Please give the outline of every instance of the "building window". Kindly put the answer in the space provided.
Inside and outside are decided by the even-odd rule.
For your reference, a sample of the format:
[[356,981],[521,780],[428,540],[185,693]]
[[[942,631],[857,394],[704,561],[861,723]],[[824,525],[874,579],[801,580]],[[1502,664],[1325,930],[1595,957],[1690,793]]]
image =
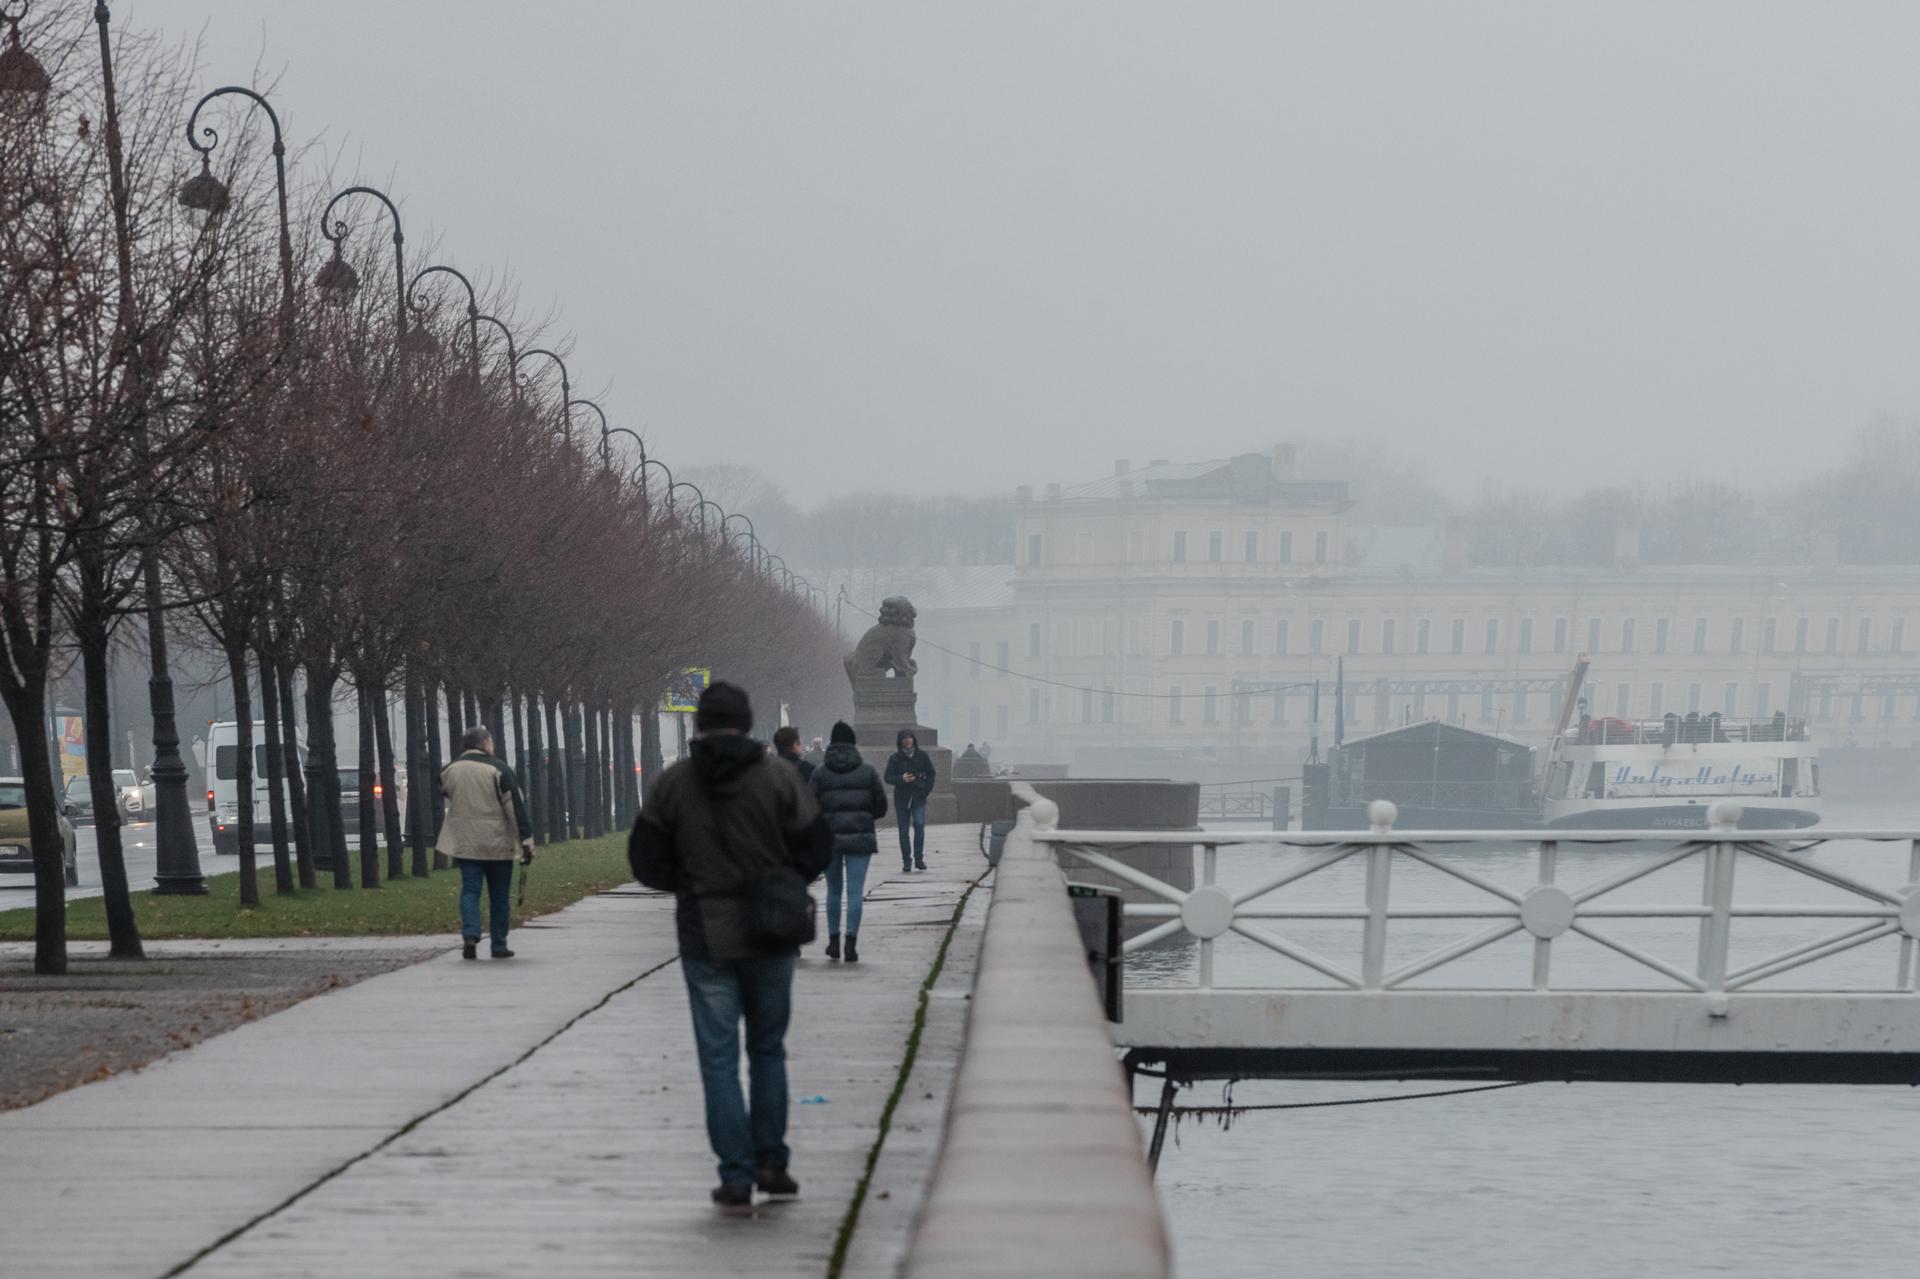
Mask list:
[[1698,654],[1705,654],[1707,650],[1709,624],[1707,618],[1696,619],[1694,630],[1693,643],[1693,653]]
[[1094,562],[1094,537],[1092,531],[1079,531],[1076,535],[1076,560],[1082,564],[1090,564]]
[[[953,655],[951,651],[943,649],[941,653],[941,676],[946,677],[951,677]],[[976,664],[973,669],[978,669]]]
[[1208,548],[1208,561],[1213,562],[1221,562],[1223,558],[1223,543],[1224,535],[1222,531],[1214,530],[1209,533]]
[[1456,655],[1464,655],[1465,619],[1454,619],[1451,626],[1451,652]]
[[1662,717],[1664,685],[1660,682],[1654,682],[1650,685],[1649,698],[1649,717],[1657,719]]
[[970,668],[970,677],[978,678],[981,670],[981,647],[978,641],[970,641],[968,645],[968,656]]
[[1351,655],[1358,654],[1360,650],[1361,638],[1361,623],[1359,619],[1349,619],[1347,626],[1346,654]]
[[1240,650],[1243,655],[1250,656],[1254,654],[1255,642],[1255,623],[1253,619],[1247,618],[1242,620],[1241,627],[1241,643]]
[[1635,650],[1635,623],[1633,618],[1627,618],[1622,620],[1620,651],[1624,654],[1632,654]]
[[1168,722],[1174,724],[1182,723],[1182,688],[1178,686],[1171,686],[1169,690],[1168,707]]
[[1033,533],[1028,535],[1028,565],[1037,566],[1042,563],[1042,553],[1043,549],[1042,534],[1038,533]]
[[1259,534],[1257,530],[1247,530],[1244,536],[1244,560],[1250,563],[1258,561]]
[[1460,696],[1458,692],[1448,692],[1447,697],[1447,718],[1450,723],[1461,723],[1461,717],[1459,708]]
[[1073,621],[1066,619],[1056,620],[1054,648],[1056,656],[1072,656],[1075,651]]
[[1517,639],[1517,652],[1523,655],[1530,654],[1532,645],[1533,623],[1532,618],[1521,618],[1518,624]]
[[1871,651],[1871,619],[1863,618],[1859,621],[1857,643],[1857,652],[1864,653]]
[[1770,684],[1763,682],[1757,685],[1756,689],[1753,714],[1757,718],[1767,718],[1770,714]]
[[1727,718],[1733,718],[1737,712],[1739,686],[1737,682],[1728,682],[1724,685],[1723,696],[1722,715]]
[[1421,618],[1416,620],[1416,652],[1424,656],[1430,649],[1430,619]]
[[1314,557],[1316,563],[1328,563],[1328,535],[1325,531],[1315,532]]
[[1702,698],[1702,686],[1698,683],[1689,683],[1688,688],[1688,713],[1696,714],[1701,710]]
[[1324,631],[1325,625],[1323,620],[1316,619],[1310,622],[1310,654],[1317,656],[1324,653]]
[[1484,652],[1488,654],[1495,654],[1499,652],[1499,619],[1491,618],[1486,620]]
[[1595,617],[1589,619],[1587,631],[1587,653],[1592,654],[1598,654],[1600,650],[1601,630],[1601,618]]
[[1557,618],[1554,625],[1553,653],[1558,654],[1563,654],[1567,651],[1569,622],[1567,618]]
[[1480,719],[1484,722],[1493,722],[1495,718],[1494,701],[1494,695],[1490,690],[1481,693]]
[[1512,695],[1513,723],[1517,725],[1527,722],[1528,714],[1528,693],[1524,690],[1516,690]]
[[1828,620],[1826,631],[1826,639],[1825,650],[1829,655],[1839,652],[1839,641],[1840,619],[1836,617]]
[[996,665],[1003,670],[1008,669],[1010,664],[1010,643],[1004,639],[996,642]]
[[1621,682],[1617,690],[1615,715],[1619,718],[1628,720],[1631,716],[1631,683]]
[[1273,722],[1280,724],[1287,723],[1289,715],[1288,702],[1288,693],[1283,689],[1276,689],[1272,695],[1272,712]]
[[1287,619],[1283,618],[1277,621],[1275,631],[1275,655],[1286,656],[1289,650],[1289,623]]
[[1658,618],[1655,623],[1654,654],[1665,654],[1668,650],[1670,626],[1669,618]]
[[1890,651],[1897,654],[1903,652],[1904,618],[1895,618],[1891,624],[1889,645]]
[[1218,692],[1215,686],[1206,686],[1204,694],[1204,721],[1209,724],[1218,723]]
[[1135,529],[1129,533],[1128,544],[1129,550],[1128,554],[1130,562],[1140,562],[1145,560],[1145,535],[1144,530]]
[[1743,651],[1744,635],[1744,619],[1735,618],[1729,622],[1729,653],[1738,654]]
[[1004,740],[1010,732],[1010,707],[1004,703],[996,707],[996,735]]
[[1289,530],[1283,530],[1279,535],[1278,559],[1282,562],[1292,562],[1293,533]]
[[1036,725],[1041,722],[1041,696],[1039,688],[1029,689],[1028,708],[1028,723]]
[[1042,630],[1040,624],[1036,622],[1029,625],[1029,656],[1038,658],[1042,653]]
[[1180,656],[1184,654],[1184,622],[1178,619],[1170,621],[1169,642],[1169,655],[1174,656]]
[[1798,654],[1804,654],[1807,650],[1810,623],[1808,618],[1802,617],[1796,622],[1795,643],[1794,651]]
[[1172,560],[1177,563],[1185,562],[1187,557],[1187,534],[1185,530],[1174,532],[1173,541]]
[[971,741],[977,742],[980,740],[982,724],[981,708],[977,705],[969,706],[968,715],[968,735]]
[[1386,618],[1382,623],[1381,640],[1381,653],[1389,655],[1395,653],[1395,620]]
[[1104,723],[1113,723],[1115,719],[1116,698],[1114,690],[1110,687],[1103,689],[1102,702],[1102,719]]
[[1217,656],[1220,651],[1220,623],[1216,620],[1209,620],[1206,625],[1206,656]]
[[1080,722],[1084,724],[1092,722],[1093,714],[1093,690],[1084,688],[1081,692],[1080,707]]
[[1767,618],[1763,620],[1762,652],[1766,654],[1772,654],[1776,651],[1777,637],[1777,619]]

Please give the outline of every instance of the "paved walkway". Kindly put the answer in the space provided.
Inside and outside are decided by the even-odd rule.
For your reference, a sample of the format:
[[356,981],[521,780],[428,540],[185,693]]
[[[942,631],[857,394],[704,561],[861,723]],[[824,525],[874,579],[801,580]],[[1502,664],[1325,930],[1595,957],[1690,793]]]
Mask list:
[[[878,1144],[873,1183],[848,1250],[844,1275],[890,1276],[898,1262],[938,1139],[986,902],[969,888],[985,870],[973,827],[930,828],[930,874],[884,873],[892,854],[876,857],[858,966],[826,964],[815,946],[800,966],[789,1046],[795,1169],[804,1197],[747,1219],[720,1219],[706,1200],[716,1175],[707,1149],[683,985],[674,961],[671,900],[633,890],[590,899],[517,933],[511,964],[465,963],[454,953],[310,1001],[162,1060],[142,1072],[84,1087],[0,1117],[0,1276],[340,1276],[825,1275],[859,1183]],[[927,1002],[927,1026],[884,1145],[880,1125],[900,1078],[926,980],[945,949],[945,970]]]

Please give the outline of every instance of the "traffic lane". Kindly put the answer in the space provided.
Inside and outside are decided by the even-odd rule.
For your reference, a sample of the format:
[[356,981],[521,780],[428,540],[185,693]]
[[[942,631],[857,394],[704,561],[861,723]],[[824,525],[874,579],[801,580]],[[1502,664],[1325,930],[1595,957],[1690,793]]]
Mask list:
[[[137,822],[122,827],[123,855],[131,890],[138,891],[153,888],[157,865],[157,826],[151,822]],[[68,900],[96,896],[102,892],[95,826],[90,823],[76,826],[76,858],[82,884],[66,889]],[[202,872],[207,875],[238,871],[237,856],[217,856],[213,851],[211,831],[203,815],[197,815],[193,824]],[[8,900],[15,897],[29,902],[33,877],[26,875],[0,877],[0,909],[23,903]]]

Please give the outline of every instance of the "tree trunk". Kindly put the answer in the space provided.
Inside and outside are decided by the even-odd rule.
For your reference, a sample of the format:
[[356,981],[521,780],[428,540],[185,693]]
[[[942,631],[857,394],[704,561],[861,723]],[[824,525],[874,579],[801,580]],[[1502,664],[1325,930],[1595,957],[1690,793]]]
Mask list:
[[548,748],[546,757],[548,762],[548,838],[550,843],[563,842],[567,837],[567,771],[558,724],[557,709],[551,696],[544,699],[544,711]]
[[466,723],[463,714],[463,695],[449,682],[446,687],[448,731],[447,756],[449,760],[456,758],[462,751],[461,743]]
[[319,662],[309,661],[306,670],[306,686],[308,758],[306,764],[310,834],[317,861],[324,854],[336,889],[352,888],[352,877],[340,815],[341,804],[331,698],[337,678]]
[[90,792],[94,806],[97,853],[112,957],[134,959],[144,955],[131,900],[122,842],[117,791],[112,774],[113,731],[111,718],[108,637],[104,624],[82,624],[78,637],[82,657],[86,738]]
[[[435,778],[439,777],[444,761],[449,762],[459,754],[460,729],[458,723],[457,696],[449,683],[446,688],[448,739],[442,754],[438,740],[438,715],[430,709],[428,718],[431,726],[433,757],[431,761]],[[445,798],[436,782],[432,792],[435,832],[439,830],[444,820]],[[436,848],[432,860],[433,869],[448,869],[452,862]],[[438,698],[440,686],[430,681],[428,687],[434,694],[429,700],[430,707]]]
[[580,705],[570,697],[564,711],[564,729],[566,745],[567,797],[567,830],[569,839],[580,839],[584,830],[585,812],[585,783],[584,770],[585,756],[582,734]]
[[242,908],[257,908],[260,904],[254,836],[254,768],[253,715],[247,650],[244,641],[225,644],[236,725],[235,782],[237,799],[235,829],[239,869],[239,898]]
[[426,877],[429,871],[427,853],[429,841],[437,838],[437,831],[429,831],[431,816],[431,794],[438,789],[437,770],[430,775],[427,765],[426,728],[423,718],[424,695],[417,668],[410,664],[407,672],[404,726],[407,740],[408,806],[407,818],[411,857],[411,873],[416,877]]
[[295,891],[285,801],[285,750],[279,697],[273,664],[265,655],[255,651],[261,682],[262,717],[266,749],[269,813],[272,837],[276,895],[285,895]]
[[537,841],[543,845],[549,843],[548,816],[548,796],[546,790],[546,767],[544,758],[538,699],[529,694],[526,700],[526,775],[524,779],[529,797],[530,815]]
[[284,754],[283,769],[287,781],[298,884],[300,888],[311,889],[317,886],[315,843],[313,838],[306,788],[302,776],[302,764],[298,744],[298,715],[294,689],[294,663],[289,659],[276,663],[281,705],[284,711],[286,731],[283,741]]
[[379,777],[376,764],[373,681],[364,672],[356,677],[356,697],[358,740],[358,815],[362,889],[371,889],[380,887],[379,811],[374,793]]
[[504,761],[510,759],[509,744],[505,728],[502,699],[497,695],[492,695],[483,702],[482,714],[494,739],[496,756]]
[[27,801],[27,812],[34,867],[35,946],[34,973],[57,977],[68,972],[65,919],[64,843],[58,825],[59,797],[53,778],[54,763],[47,734],[48,712],[43,672],[28,672],[17,697],[10,688],[5,701],[15,728]]
[[381,817],[388,850],[387,880],[401,879],[406,873],[406,851],[396,782],[395,755],[391,731],[390,708],[385,691],[381,690],[375,701],[377,712],[374,719],[379,776]]
[[583,707],[582,733],[584,754],[582,807],[584,815],[583,832],[586,838],[596,838],[603,833],[600,797],[604,771],[601,766],[597,709],[590,703]]
[[641,734],[639,789],[639,808],[644,809],[646,788],[652,785],[663,770],[664,764],[659,731],[659,716],[657,704],[650,702],[642,710],[640,730]]

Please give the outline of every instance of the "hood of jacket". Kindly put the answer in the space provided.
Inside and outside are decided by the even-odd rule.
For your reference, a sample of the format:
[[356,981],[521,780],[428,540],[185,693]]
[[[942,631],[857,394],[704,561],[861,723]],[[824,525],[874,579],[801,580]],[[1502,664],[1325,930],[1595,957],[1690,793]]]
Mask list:
[[842,773],[851,772],[862,763],[862,757],[856,745],[842,742],[834,744],[828,747],[824,755],[823,767],[835,772]]
[[906,741],[910,737],[914,738],[914,753],[918,754],[921,748],[916,735],[910,730],[901,730],[896,736],[896,752],[907,753]]
[[766,749],[762,743],[741,734],[715,734],[696,738],[689,744],[689,757],[695,774],[710,787],[724,787],[735,782],[763,758]]

